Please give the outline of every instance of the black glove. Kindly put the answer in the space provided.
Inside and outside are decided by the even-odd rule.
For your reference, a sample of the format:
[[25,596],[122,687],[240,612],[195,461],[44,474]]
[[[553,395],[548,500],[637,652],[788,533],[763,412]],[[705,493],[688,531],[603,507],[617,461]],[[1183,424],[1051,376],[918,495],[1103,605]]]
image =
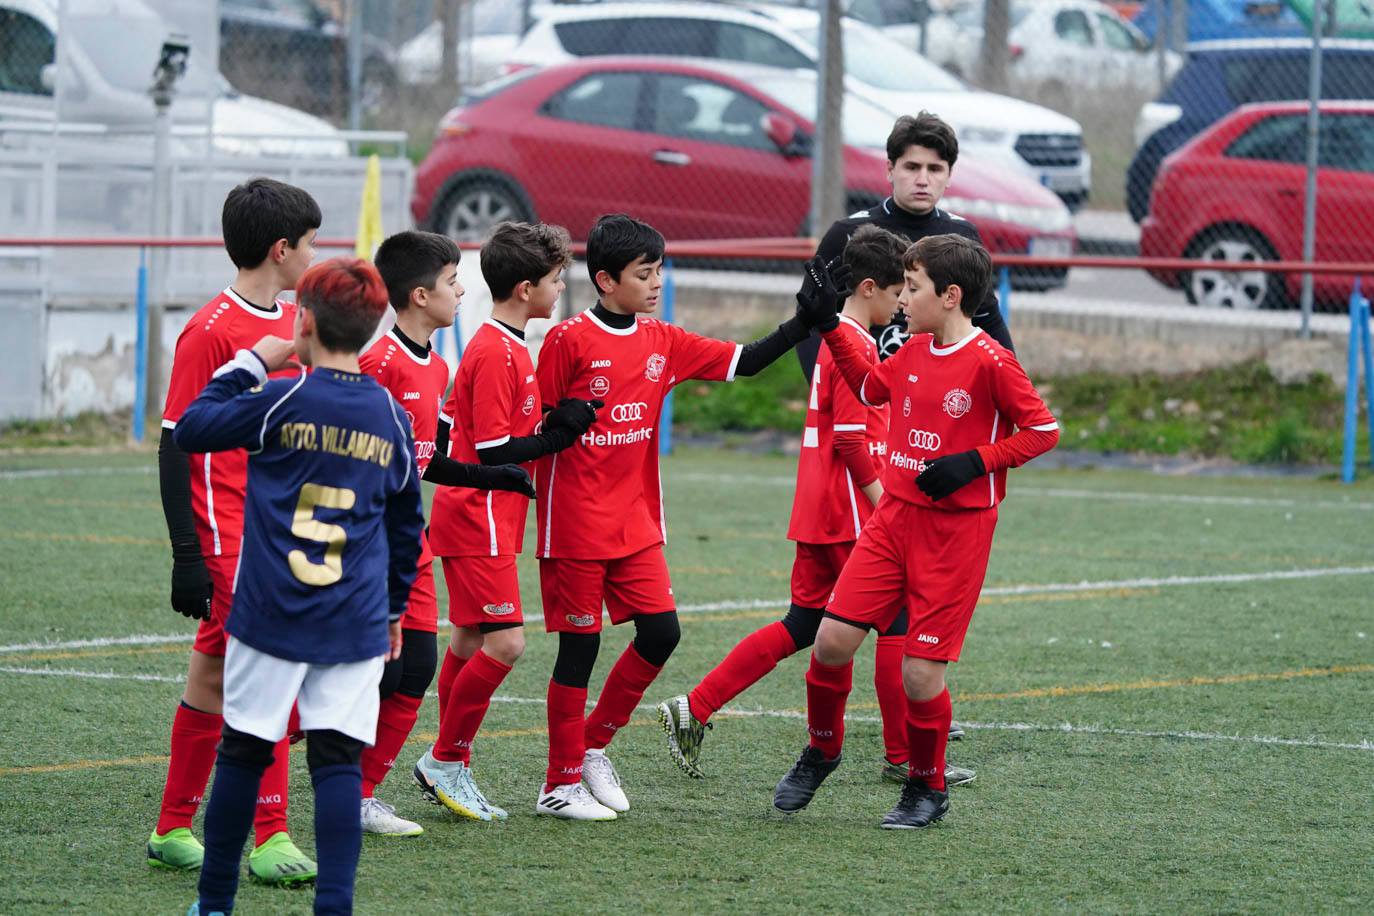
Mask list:
[[535,489],[528,473],[521,466],[514,464],[504,464],[491,466],[474,465],[472,473],[474,486],[479,489],[507,491],[519,493],[531,498],[536,496]]
[[214,589],[208,570],[203,558],[189,559],[174,559],[172,574],[171,601],[173,609],[189,618],[207,620],[211,620],[211,601]]
[[544,425],[546,429],[566,428],[579,436],[583,435],[597,419],[596,410],[604,406],[604,402],[598,399],[588,401],[576,398],[565,398],[545,414]]
[[933,501],[937,501],[949,495],[977,478],[986,474],[984,462],[976,449],[950,455],[938,457],[926,463],[925,470],[916,477],[917,486]]
[[838,326],[838,314],[853,291],[847,287],[852,272],[849,266],[841,263],[838,258],[827,264],[817,255],[805,264],[803,285],[797,296],[797,317],[809,327],[823,333]]

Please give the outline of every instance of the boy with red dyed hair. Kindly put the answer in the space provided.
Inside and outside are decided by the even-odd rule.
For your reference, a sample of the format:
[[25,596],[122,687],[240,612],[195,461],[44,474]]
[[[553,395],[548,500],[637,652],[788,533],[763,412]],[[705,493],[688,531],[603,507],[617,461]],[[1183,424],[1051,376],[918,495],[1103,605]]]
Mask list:
[[[487,466],[457,462],[447,456],[448,424],[439,422],[439,412],[450,376],[447,364],[432,348],[429,340],[437,329],[452,326],[464,291],[456,275],[461,252],[452,239],[435,233],[407,230],[386,238],[373,258],[396,314],[396,324],[359,358],[362,371],[372,376],[402,404],[414,432],[416,468],[421,479],[438,485],[512,491],[533,495],[533,485],[526,471],[514,465]],[[394,807],[374,797],[376,786],[385,778],[414,727],[423,699],[436,669],[437,606],[433,572],[433,558],[427,538],[422,534],[419,567],[402,622],[403,642],[401,657],[386,664],[379,687],[381,700],[376,743],[363,752],[361,821],[364,832],[396,836],[414,836],[424,832],[419,824],[396,815]]]
[[[415,765],[413,778],[427,798],[458,815],[483,821],[506,818],[506,811],[487,800],[474,779],[470,764],[473,741],[494,693],[524,650],[524,633],[516,560],[522,546],[530,493],[486,493],[444,487],[436,493],[430,534],[433,551],[442,559],[452,631],[439,678],[439,730],[437,740]],[[446,436],[450,458],[487,465],[521,465],[571,446],[594,422],[600,402],[561,398],[545,415],[524,335],[529,320],[549,318],[564,287],[562,272],[571,261],[569,235],[563,227],[504,222],[492,228],[480,252],[481,271],[493,297],[492,317],[476,332],[466,347],[440,421],[452,431]]]
[[844,706],[852,683],[852,657],[871,626],[884,627],[905,607],[910,616],[903,663],[910,770],[897,804],[880,824],[886,829],[917,829],[943,818],[949,809],[944,754],[952,712],[944,675],[949,662],[957,661],[985,575],[999,503],[1005,495],[1005,472],[1054,447],[1059,426],[1011,353],[970,321],[991,282],[991,259],[981,244],[958,235],[927,236],[908,248],[903,259],[906,283],[901,300],[911,338],[892,357],[876,365],[841,333],[835,307],[842,298],[833,280],[801,306],[807,321],[822,332],[847,383],[865,404],[901,403],[891,418],[883,496],[842,571],[818,631],[807,678],[809,744],[775,790],[774,807],[787,813],[803,809],[839,763],[844,731]]
[[[401,615],[417,569],[423,514],[410,427],[399,403],[359,368],[358,356],[386,309],[386,290],[374,267],[361,260],[336,258],[307,271],[300,279],[292,342],[269,335],[225,364],[181,417],[174,436],[182,449],[206,453],[235,449],[249,450],[248,481],[238,585],[228,619],[224,682],[224,722],[215,778],[205,817],[205,854],[193,914],[232,912],[242,851],[262,776],[287,728],[293,705],[298,706],[314,793],[318,871],[315,913],[350,913],[362,830],[355,808],[361,789],[360,753],[375,737],[379,702],[377,687],[385,662],[401,654]],[[293,355],[314,371],[268,381],[268,373],[295,365]]]

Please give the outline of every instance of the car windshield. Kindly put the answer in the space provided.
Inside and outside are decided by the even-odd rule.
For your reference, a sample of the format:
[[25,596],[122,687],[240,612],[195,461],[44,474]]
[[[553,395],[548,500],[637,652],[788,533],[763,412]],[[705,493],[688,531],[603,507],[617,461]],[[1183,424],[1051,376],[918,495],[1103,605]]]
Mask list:
[[[885,150],[887,136],[895,119],[894,115],[851,93],[845,93],[842,117],[842,129],[845,142],[851,145]],[[816,86],[814,80],[801,80],[790,76],[763,79],[754,82],[758,89],[812,122],[816,122]]]
[[[165,28],[158,20],[124,16],[72,15],[63,21],[64,34],[71,34],[75,44],[85,50],[96,70],[113,88],[142,93],[149,89],[166,34]],[[221,94],[221,80],[204,55],[198,56],[192,47],[185,73],[176,85],[177,94],[198,97],[206,97]]]
[[[846,17],[843,23],[843,51],[847,75],[871,86],[883,89],[917,92],[961,91],[965,88],[962,82],[932,62],[890,39],[876,29]],[[815,48],[819,48],[819,25],[796,29],[795,33]]]

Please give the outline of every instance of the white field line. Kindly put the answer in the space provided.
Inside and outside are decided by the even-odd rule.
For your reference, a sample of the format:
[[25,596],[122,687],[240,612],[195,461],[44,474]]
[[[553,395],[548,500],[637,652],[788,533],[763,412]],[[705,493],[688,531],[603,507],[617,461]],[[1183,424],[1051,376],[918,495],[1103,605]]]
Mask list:
[[[1309,579],[1336,576],[1374,575],[1374,565],[1354,567],[1341,567],[1200,576],[1180,576],[1072,583],[1030,584],[984,588],[981,593],[982,597],[1080,592],[1084,591],[1222,584],[1239,584],[1264,581]],[[53,651],[126,645],[142,645],[192,642],[194,635],[185,633],[171,633],[48,642],[35,641],[0,646],[0,654],[30,651]],[[677,609],[680,614],[702,613],[715,611],[783,608],[788,606],[789,599],[781,597],[775,599],[747,599],[683,605]],[[450,625],[446,621],[440,621],[441,629]]]
[[[999,731],[1030,731],[1179,740],[1244,743],[1248,744],[1345,750],[1374,751],[1374,741],[1367,739],[1357,743],[1285,738],[1274,736],[1206,733],[1195,731],[1157,731],[1081,726],[1065,723],[1054,725],[1034,723],[973,722],[960,720],[960,724],[969,729]],[[66,669],[42,669],[0,667],[0,673],[68,677],[103,680],[122,680],[164,683],[182,683],[186,678],[138,674],[119,674],[112,672],[91,672]],[[773,718],[800,720],[805,718],[804,712],[788,710],[748,710],[726,707],[717,712],[721,716]],[[490,701],[497,703],[532,705],[545,705],[545,698],[493,696]],[[879,716],[846,714],[845,721],[852,723],[881,723]],[[641,703],[636,710],[647,712],[656,712],[657,706]],[[438,697],[431,690],[427,697]]]
[[0,471],[0,480],[18,480],[67,476],[85,476],[135,474],[149,474],[155,471],[156,467],[133,466],[125,468],[44,468],[20,470]]
[[[1363,511],[1374,511],[1374,503],[1325,500],[1305,500],[1285,498],[1208,496],[1183,494],[1162,494],[1135,492],[1118,492],[1102,490],[1011,486],[1008,494],[1061,498],[1138,502],[1147,502],[1311,509],[1329,509]],[[759,476],[692,472],[665,475],[668,479],[713,483],[791,486],[795,484],[795,477],[764,475]]]

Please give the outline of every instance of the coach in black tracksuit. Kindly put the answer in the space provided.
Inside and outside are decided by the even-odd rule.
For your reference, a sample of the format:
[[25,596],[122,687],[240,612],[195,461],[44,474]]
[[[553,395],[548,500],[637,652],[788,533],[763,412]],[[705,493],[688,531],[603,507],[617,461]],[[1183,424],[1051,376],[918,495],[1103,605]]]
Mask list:
[[[905,115],[897,119],[887,141],[888,175],[894,194],[872,208],[834,222],[822,238],[816,252],[827,262],[840,256],[850,235],[859,226],[870,222],[913,242],[930,235],[953,233],[981,242],[980,234],[971,222],[938,208],[959,150],[953,129],[940,118],[923,110],[917,117]],[[1014,347],[996,298],[991,289],[972,322],[1010,350]],[[886,327],[871,329],[878,343],[880,359],[893,355],[905,340],[905,321],[899,317]],[[806,377],[810,380],[821,338],[814,334],[795,348]]]

